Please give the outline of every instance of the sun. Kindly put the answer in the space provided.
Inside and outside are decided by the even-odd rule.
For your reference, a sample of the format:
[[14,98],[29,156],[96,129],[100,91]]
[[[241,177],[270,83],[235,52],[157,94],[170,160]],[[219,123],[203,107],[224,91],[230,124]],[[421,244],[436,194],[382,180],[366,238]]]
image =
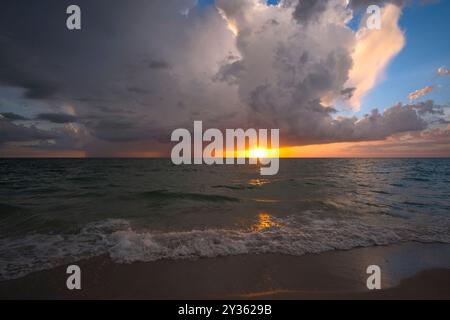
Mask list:
[[258,159],[264,158],[268,158],[269,156],[269,150],[267,149],[259,148],[257,149],[249,150],[249,158],[260,158]]

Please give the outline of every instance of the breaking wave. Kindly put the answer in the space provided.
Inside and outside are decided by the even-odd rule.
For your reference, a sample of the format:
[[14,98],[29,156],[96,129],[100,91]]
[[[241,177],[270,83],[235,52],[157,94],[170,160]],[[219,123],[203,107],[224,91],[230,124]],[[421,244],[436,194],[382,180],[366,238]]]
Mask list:
[[400,220],[387,216],[371,221],[366,221],[357,217],[342,219],[326,219],[310,221],[299,220],[292,216],[285,218],[272,218],[270,223],[244,230],[213,229],[178,232],[134,231],[129,221],[123,220],[109,220],[88,224],[78,234],[52,235],[35,234],[20,238],[0,238],[0,280],[4,280],[22,277],[30,273],[105,254],[109,255],[113,261],[119,263],[146,262],[164,259],[192,259],[247,254],[279,253],[293,255],[303,255],[309,253],[317,253],[334,250],[346,250],[358,247],[378,246],[410,241],[429,243],[433,242],[450,243],[450,225],[448,221],[430,224],[420,224],[406,220]]

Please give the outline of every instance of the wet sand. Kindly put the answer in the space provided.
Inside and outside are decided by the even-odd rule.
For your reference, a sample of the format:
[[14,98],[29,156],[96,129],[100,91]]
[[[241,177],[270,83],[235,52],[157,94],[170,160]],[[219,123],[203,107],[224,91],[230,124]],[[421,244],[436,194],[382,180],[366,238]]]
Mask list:
[[[450,299],[450,245],[406,243],[392,246],[365,248],[306,255],[301,257],[274,254],[233,256],[194,260],[168,260],[152,262],[127,264],[116,264],[107,255],[75,263],[82,269],[82,291],[69,291],[66,287],[66,265],[50,270],[37,272],[22,278],[0,282],[0,299],[7,299],[215,299],[410,299]],[[369,265],[379,265],[382,272],[382,291],[369,291],[366,286],[367,277],[366,270]]]

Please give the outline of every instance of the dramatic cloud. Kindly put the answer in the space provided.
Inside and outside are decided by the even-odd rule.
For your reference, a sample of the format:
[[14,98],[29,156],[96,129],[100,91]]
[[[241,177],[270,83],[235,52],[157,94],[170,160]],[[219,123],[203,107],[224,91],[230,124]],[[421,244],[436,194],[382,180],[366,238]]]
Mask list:
[[[346,25],[353,15],[352,8],[363,6],[363,1],[353,1],[350,7],[346,0],[284,1],[278,6],[268,6],[263,0],[217,0],[214,6],[198,6],[196,0],[149,1],[145,0],[124,1],[110,0],[107,6],[98,1],[78,0],[83,13],[83,30],[73,32],[65,28],[65,8],[74,2],[69,0],[24,2],[3,0],[0,16],[0,86],[20,89],[23,93],[19,104],[30,106],[26,114],[11,107],[1,118],[2,143],[26,141],[35,149],[50,150],[83,150],[90,156],[150,154],[168,151],[171,130],[182,127],[191,128],[194,120],[202,120],[205,126],[219,128],[280,128],[282,142],[287,145],[383,139],[397,133],[422,130],[428,126],[423,117],[431,112],[415,105],[396,105],[382,112],[375,110],[363,118],[338,116],[340,110],[332,101],[343,101],[358,109],[362,97],[375,86],[389,62],[404,47],[404,36],[398,25],[401,9],[397,1],[374,1],[383,5],[381,30],[367,30],[364,26],[356,33]],[[38,115],[20,126],[12,121],[25,120],[16,114]],[[437,110],[431,101],[431,110]]]
[[[381,113],[376,110],[362,119],[338,117],[334,118],[335,109],[325,106],[321,101],[343,96],[349,99],[357,99],[374,85],[377,78],[393,55],[403,46],[404,37],[397,24],[401,9],[393,5],[387,5],[383,12],[383,31],[360,30],[356,39],[353,32],[344,23],[347,13],[345,1],[327,1],[325,8],[304,3],[292,9],[294,18],[304,23],[304,17],[297,12],[301,10],[311,10],[315,8],[321,12],[317,19],[306,27],[301,24],[293,27],[289,13],[289,8],[272,8],[247,7],[239,10],[224,0],[225,5],[221,9],[228,21],[233,21],[238,31],[237,41],[240,59],[227,63],[220,68],[217,78],[238,86],[241,100],[251,108],[249,116],[256,125],[283,128],[284,143],[290,145],[320,143],[339,141],[357,141],[383,139],[394,133],[424,129],[428,126],[412,106],[397,105]],[[349,74],[349,70],[355,70],[355,64],[369,74],[353,72]],[[268,21],[277,21],[271,24],[271,28],[267,28]],[[353,83],[355,87],[345,87],[347,83]],[[322,39],[319,44],[314,39]],[[379,47],[382,38],[384,44]]]
[[430,86],[426,86],[426,87],[413,91],[415,92],[410,93],[408,97],[410,101],[413,101],[418,99],[427,95],[432,91],[433,91],[434,87]]
[[356,35],[357,39],[356,46],[352,56],[353,60],[353,66],[349,75],[349,86],[357,88],[350,100],[350,105],[354,108],[358,110],[361,104],[361,100],[369,90],[373,88],[382,77],[385,70],[389,63],[401,50],[405,44],[405,38],[403,33],[400,29],[398,23],[401,13],[401,8],[395,5],[389,4],[382,9],[382,25],[381,30],[374,31],[362,26]]

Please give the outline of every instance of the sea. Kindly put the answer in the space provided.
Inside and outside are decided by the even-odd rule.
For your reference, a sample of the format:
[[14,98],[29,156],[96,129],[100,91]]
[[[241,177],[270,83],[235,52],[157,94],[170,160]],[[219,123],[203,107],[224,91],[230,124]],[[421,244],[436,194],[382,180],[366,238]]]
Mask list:
[[261,176],[259,165],[173,165],[169,159],[0,159],[0,281],[19,278],[31,273],[106,254],[116,263],[148,262],[164,259],[199,259],[235,255],[277,253],[297,256],[312,253],[412,242],[429,243],[450,243],[450,159],[281,159],[279,173],[274,176]]

